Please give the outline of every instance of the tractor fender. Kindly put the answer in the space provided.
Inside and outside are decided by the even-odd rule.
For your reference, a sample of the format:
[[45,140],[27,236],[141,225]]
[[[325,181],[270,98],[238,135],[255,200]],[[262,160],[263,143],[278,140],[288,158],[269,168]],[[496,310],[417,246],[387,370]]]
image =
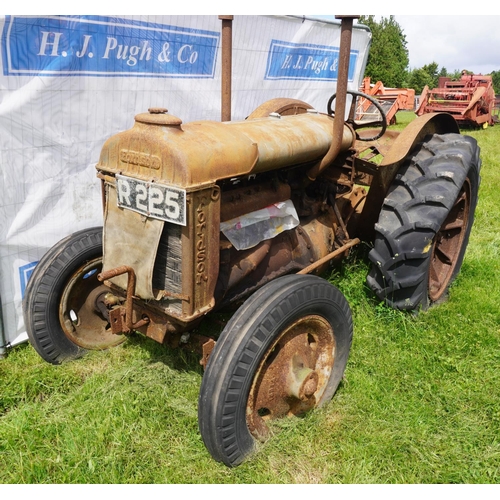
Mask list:
[[453,116],[447,113],[429,113],[416,118],[398,136],[380,164],[374,177],[364,205],[363,212],[359,224],[359,233],[364,235],[365,240],[371,240],[374,235],[374,227],[381,209],[383,201],[400,167],[411,152],[416,147],[434,134],[459,133],[459,128]]
[[398,166],[408,155],[415,146],[424,141],[425,136],[436,134],[460,133],[458,125],[453,116],[447,113],[430,113],[418,117],[409,124],[399,135],[381,163],[380,167]]

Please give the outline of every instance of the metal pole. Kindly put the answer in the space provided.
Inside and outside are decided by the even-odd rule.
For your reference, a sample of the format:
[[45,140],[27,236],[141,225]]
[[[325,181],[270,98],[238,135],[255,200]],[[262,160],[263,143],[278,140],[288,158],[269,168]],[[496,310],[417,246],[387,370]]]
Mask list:
[[346,251],[350,248],[360,243],[361,240],[359,238],[355,238],[349,241],[341,247],[322,258],[315,262],[309,266],[297,272],[296,274],[308,274],[316,269],[323,264],[331,260],[335,257]]
[[221,97],[221,121],[231,121],[231,95],[232,73],[232,23],[234,16],[230,15],[219,15],[219,19],[222,20],[222,52]]
[[7,354],[7,348],[5,335],[4,331],[3,320],[3,316],[1,298],[0,296],[0,359],[6,358]]

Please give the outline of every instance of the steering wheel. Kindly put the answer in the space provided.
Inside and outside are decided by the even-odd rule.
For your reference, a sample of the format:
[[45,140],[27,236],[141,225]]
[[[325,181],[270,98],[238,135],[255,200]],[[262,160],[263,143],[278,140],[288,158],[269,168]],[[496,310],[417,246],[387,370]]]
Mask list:
[[[346,122],[355,130],[356,138],[361,141],[371,141],[380,138],[385,132],[387,128],[387,118],[380,103],[372,96],[356,91],[347,90],[347,93],[353,96],[347,121]],[[380,114],[382,120],[367,121],[362,119],[372,104]],[[380,132],[375,135],[370,137],[360,136],[356,130],[370,127],[381,127]],[[327,111],[329,115],[334,116],[335,112],[332,108],[332,104],[335,99],[337,94],[335,93],[330,98],[327,105]],[[358,97],[361,98],[357,105]],[[366,105],[367,100],[371,105]]]

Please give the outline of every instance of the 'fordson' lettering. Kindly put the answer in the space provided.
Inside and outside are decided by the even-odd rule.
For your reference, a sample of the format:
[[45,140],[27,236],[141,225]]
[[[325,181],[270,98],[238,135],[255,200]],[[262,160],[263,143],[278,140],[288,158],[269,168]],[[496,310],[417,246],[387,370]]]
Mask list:
[[161,159],[157,156],[145,153],[130,150],[122,149],[120,151],[120,160],[125,163],[136,165],[143,167],[158,169],[161,167]]
[[206,261],[207,257],[206,252],[206,216],[203,202],[201,202],[197,209],[196,219],[197,217],[196,232],[196,282],[199,286],[203,281],[207,281],[208,277],[206,273]]

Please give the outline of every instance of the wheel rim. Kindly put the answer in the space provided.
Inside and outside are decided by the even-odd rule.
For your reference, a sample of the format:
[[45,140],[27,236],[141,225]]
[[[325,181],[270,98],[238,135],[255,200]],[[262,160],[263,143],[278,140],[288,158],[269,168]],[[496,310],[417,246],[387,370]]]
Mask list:
[[331,375],[335,358],[335,343],[333,330],[329,322],[317,315],[311,315],[299,319],[287,328],[282,333],[265,354],[255,374],[249,396],[246,411],[248,428],[253,436],[262,441],[266,439],[270,433],[267,423],[272,420],[305,413],[320,403]]
[[65,335],[75,344],[85,349],[102,350],[119,344],[125,340],[124,335],[114,335],[111,331],[105,305],[105,297],[109,293],[109,289],[100,283],[97,277],[102,269],[102,258],[97,258],[81,266],[71,277],[63,291],[59,308],[59,318],[61,327]]
[[471,188],[469,179],[466,179],[456,200],[446,219],[437,234],[435,240],[432,252],[429,276],[429,298],[434,302],[438,300],[446,290],[452,278],[461,253],[468,225],[471,195]]

